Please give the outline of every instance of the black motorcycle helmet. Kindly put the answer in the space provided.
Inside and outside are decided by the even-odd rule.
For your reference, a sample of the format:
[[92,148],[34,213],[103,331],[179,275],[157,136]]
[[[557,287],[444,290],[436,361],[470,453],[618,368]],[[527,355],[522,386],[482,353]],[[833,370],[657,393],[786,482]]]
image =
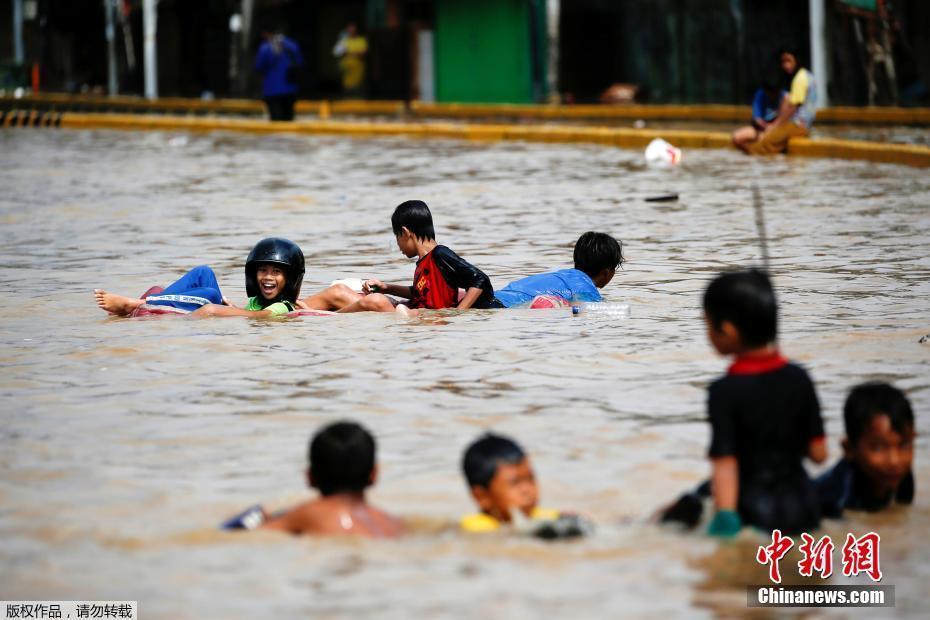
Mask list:
[[[245,268],[246,289],[248,297],[254,297],[262,308],[280,301],[296,302],[299,295],[305,268],[305,261],[302,251],[296,244],[289,240],[281,238],[266,238],[257,243],[252,249],[246,261]],[[280,265],[284,268],[286,281],[283,291],[277,298],[269,300],[262,295],[257,279],[258,264],[267,263]]]

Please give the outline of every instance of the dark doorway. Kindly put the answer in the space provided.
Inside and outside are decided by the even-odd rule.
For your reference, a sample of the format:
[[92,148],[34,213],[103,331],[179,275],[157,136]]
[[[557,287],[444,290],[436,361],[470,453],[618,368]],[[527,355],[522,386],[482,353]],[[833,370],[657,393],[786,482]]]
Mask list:
[[624,48],[622,39],[623,23],[620,3],[590,2],[563,3],[560,24],[559,77],[559,90],[568,98],[577,102],[596,101],[599,95],[613,83],[626,81],[623,59]]

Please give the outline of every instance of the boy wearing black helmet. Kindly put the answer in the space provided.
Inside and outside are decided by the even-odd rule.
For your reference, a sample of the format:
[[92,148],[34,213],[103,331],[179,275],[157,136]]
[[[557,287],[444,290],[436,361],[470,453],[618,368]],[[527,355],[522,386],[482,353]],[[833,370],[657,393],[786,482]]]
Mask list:
[[[251,313],[262,313],[267,312],[273,315],[286,314],[295,310],[305,270],[305,260],[302,252],[296,244],[284,238],[266,238],[254,246],[247,259],[245,267],[246,289],[249,299],[244,311]],[[207,314],[218,315],[230,315],[229,310],[238,308],[219,308],[212,309],[207,308],[203,309]]]
[[256,244],[250,253],[245,266],[246,286],[249,299],[245,309],[236,308],[222,295],[212,269],[207,266],[196,267],[165,289],[154,287],[137,300],[95,289],[96,304],[103,310],[121,316],[137,316],[170,312],[203,316],[244,316],[261,317],[285,314],[295,309],[305,268],[303,255],[299,247],[289,240],[278,238],[267,238]]

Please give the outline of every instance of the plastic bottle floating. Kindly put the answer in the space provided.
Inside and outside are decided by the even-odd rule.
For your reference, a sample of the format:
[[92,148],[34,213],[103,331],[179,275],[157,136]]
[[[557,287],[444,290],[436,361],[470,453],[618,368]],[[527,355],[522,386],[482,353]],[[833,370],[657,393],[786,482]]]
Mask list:
[[679,164],[682,158],[682,151],[660,138],[656,138],[649,143],[645,150],[645,156],[647,163],[652,164],[666,166],[674,166]]
[[619,302],[573,302],[571,306],[573,315],[577,316],[587,314],[615,318],[629,318],[631,314],[630,304]]

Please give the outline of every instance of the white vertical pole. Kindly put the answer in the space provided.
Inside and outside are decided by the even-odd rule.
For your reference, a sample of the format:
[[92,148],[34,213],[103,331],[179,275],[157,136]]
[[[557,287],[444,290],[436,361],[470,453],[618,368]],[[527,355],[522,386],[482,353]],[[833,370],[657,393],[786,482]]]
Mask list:
[[144,0],[143,5],[144,49],[144,57],[145,97],[151,99],[158,98],[157,73],[157,49],[156,45],[157,21],[156,0]]
[[558,103],[560,99],[558,79],[559,67],[559,31],[560,9],[560,0],[547,0],[546,4],[547,16],[547,47],[548,51],[547,74],[547,84],[548,98],[551,103]]
[[434,41],[433,32],[428,30],[420,30],[417,34],[417,43],[418,57],[417,62],[419,93],[419,100],[426,102],[435,102],[435,75],[433,51],[434,50],[433,43]]
[[825,0],[809,0],[810,43],[811,53],[811,67],[816,81],[817,89],[818,106],[824,107],[829,105],[827,88],[829,80],[826,38],[825,15]]
[[239,75],[239,95],[242,96],[246,94],[249,82],[250,70],[252,60],[249,55],[250,50],[249,47],[251,41],[253,16],[254,10],[254,0],[242,0],[241,7],[242,23],[241,36],[239,46],[241,63],[240,64],[242,68]]
[[14,58],[17,65],[23,65],[25,58],[23,36],[23,0],[13,0],[13,28],[14,50]]
[[118,94],[117,63],[116,59],[114,18],[113,13],[114,9],[113,0],[103,0],[106,22],[106,27],[105,34],[107,42],[108,68],[108,94],[112,96]]
[[241,8],[242,20],[242,40],[243,46],[246,50],[251,36],[252,23],[254,8],[254,0],[242,0]]

